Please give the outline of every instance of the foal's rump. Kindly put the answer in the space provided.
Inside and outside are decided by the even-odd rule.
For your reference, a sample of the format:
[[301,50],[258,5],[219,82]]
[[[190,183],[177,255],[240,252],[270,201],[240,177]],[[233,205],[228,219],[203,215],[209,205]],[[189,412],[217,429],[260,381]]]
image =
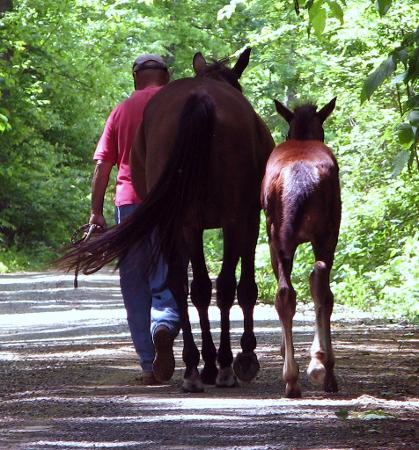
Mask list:
[[320,141],[297,141],[289,140],[277,146],[268,161],[266,173],[262,186],[261,198],[263,207],[271,219],[275,218],[275,223],[280,225],[280,229],[276,230],[279,239],[283,242],[288,240],[292,235],[297,243],[311,241],[328,229],[338,227],[339,224],[336,219],[336,211],[340,210],[338,168],[336,160],[330,149]]

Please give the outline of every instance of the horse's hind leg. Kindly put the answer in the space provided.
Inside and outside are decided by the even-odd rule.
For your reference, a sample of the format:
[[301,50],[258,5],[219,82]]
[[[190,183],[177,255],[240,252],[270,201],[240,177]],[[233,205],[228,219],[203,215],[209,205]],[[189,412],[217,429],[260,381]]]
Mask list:
[[206,384],[215,384],[218,371],[216,364],[216,349],[212,338],[208,313],[208,309],[210,304],[212,291],[212,284],[206,267],[203,249],[203,230],[197,229],[189,229],[185,237],[188,244],[193,273],[193,280],[191,284],[191,299],[199,314],[202,337],[202,355],[204,362],[204,367],[201,373],[201,379]]
[[276,253],[274,260],[277,264],[278,284],[278,289],[275,302],[275,306],[281,321],[282,329],[282,340],[281,353],[284,358],[283,375],[283,379],[286,384],[285,395],[290,398],[296,398],[301,397],[301,391],[298,383],[299,369],[294,357],[294,351],[292,331],[292,323],[296,308],[296,294],[291,282],[291,274],[295,247],[286,250],[280,249]]
[[257,357],[254,351],[256,347],[256,339],[254,333],[254,324],[253,317],[254,307],[256,303],[258,292],[257,286],[255,280],[255,251],[259,230],[259,224],[260,216],[258,210],[253,218],[241,227],[241,272],[240,281],[237,288],[237,295],[239,304],[243,312],[244,322],[244,332],[241,339],[241,344],[242,352],[237,354],[233,367],[235,373],[240,380],[245,381],[250,381],[254,379],[260,367]]
[[230,338],[230,310],[234,302],[237,282],[235,272],[239,257],[239,244],[237,227],[225,227],[223,230],[224,239],[223,260],[222,268],[217,280],[217,304],[220,310],[221,320],[221,328],[220,345],[217,358],[219,365],[219,372],[216,381],[216,385],[220,387],[231,387],[236,385],[236,380],[231,366],[233,361]]
[[313,243],[313,248],[316,260],[313,271],[310,276],[310,283],[311,293],[315,306],[316,323],[315,328],[315,334],[311,350],[311,360],[307,372],[311,382],[317,384],[323,384],[325,392],[337,392],[338,388],[334,373],[334,357],[332,348],[330,326],[330,318],[333,310],[334,298],[330,288],[330,274],[336,242],[324,244]]
[[184,375],[183,386],[184,392],[202,392],[204,389],[198,370],[200,355],[197,347],[194,341],[188,313],[188,304],[187,300],[188,294],[188,285],[187,270],[188,262],[187,258],[183,257],[184,251],[184,244],[183,246],[183,253],[178,253],[177,257],[173,259],[169,265],[169,286],[178,304],[183,340],[183,351],[182,356],[186,367]]

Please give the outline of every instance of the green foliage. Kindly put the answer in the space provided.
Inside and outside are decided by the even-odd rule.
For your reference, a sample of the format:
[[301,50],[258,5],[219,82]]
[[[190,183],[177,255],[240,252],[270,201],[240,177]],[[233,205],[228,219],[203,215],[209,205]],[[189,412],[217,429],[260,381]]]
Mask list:
[[222,230],[210,229],[212,230],[204,230],[204,252],[208,270],[211,276],[216,277],[221,269],[221,265],[223,257]]
[[[394,84],[404,83],[407,95],[407,100],[403,106],[399,100],[399,107],[401,115],[407,117],[408,123],[403,123],[399,125],[399,142],[408,148],[399,153],[395,169],[394,174],[398,175],[401,171],[403,164],[408,166],[410,170],[415,162],[418,170],[419,168],[419,161],[417,153],[417,147],[419,140],[419,134],[417,130],[419,119],[419,106],[416,92],[419,75],[419,26],[416,30],[405,34],[400,46],[395,49],[367,78],[364,83],[361,94],[361,103],[371,98],[374,93],[396,70],[401,65],[404,71],[393,79]],[[386,14],[392,2],[388,0],[386,1],[379,1],[377,6],[381,16]]]
[[361,94],[361,102],[365,101],[366,99],[370,99],[372,95],[383,82],[395,71],[397,64],[394,55],[390,55],[386,60],[381,63],[379,67],[370,74],[364,83],[364,85]]
[[95,67],[95,54],[89,41],[95,38],[94,33],[85,26],[95,12],[80,6],[70,9],[70,2],[29,1],[16,4],[16,8],[0,18],[0,64],[1,114],[8,119],[0,135],[0,146],[3,150],[0,157],[0,244],[19,253],[23,249],[37,248],[40,253],[48,253],[44,249],[55,248],[65,242],[72,229],[83,220],[88,210],[86,200],[90,181],[86,169],[88,165],[86,158],[90,152],[104,119],[97,117],[101,110],[108,107],[103,101],[102,92],[107,84],[99,78],[109,72],[107,58],[103,57],[103,70],[87,70],[88,66]]
[[378,409],[359,412],[351,412],[346,409],[340,409],[335,411],[335,415],[340,419],[346,420],[350,418],[351,419],[366,420],[376,420],[391,419],[395,417],[388,413],[383,410]]
[[392,316],[408,316],[415,321],[419,316],[418,302],[419,290],[419,236],[416,231],[417,214],[415,205],[417,201],[417,180],[406,177],[391,182],[390,186],[380,186],[360,195],[358,201],[344,209],[343,225],[335,263],[336,271],[333,280],[333,290],[338,298],[344,298],[346,303],[363,308],[380,311]]
[[340,409],[336,411],[335,410],[335,414],[338,418],[343,419],[347,419],[349,415],[349,411],[346,409]]
[[[418,195],[417,152],[419,112],[418,77],[418,31],[412,18],[417,12],[414,3],[397,0],[360,1],[318,0],[287,2],[280,0],[143,1],[126,0],[95,2],[88,1],[16,0],[11,9],[0,15],[0,216],[0,271],[33,268],[33,262],[52,257],[67,241],[72,231],[88,219],[92,155],[108,112],[132,90],[131,63],[139,53],[156,52],[168,57],[174,78],[192,75],[191,62],[196,50],[213,59],[236,55],[246,46],[252,46],[251,62],[242,79],[245,94],[269,126],[277,143],[283,141],[287,125],[275,113],[273,98],[287,103],[308,98],[321,106],[337,95],[337,109],[325,125],[326,141],[335,152],[340,163],[343,198],[343,218],[332,281],[337,301],[373,310],[382,309],[387,314],[417,318],[418,272],[417,199]],[[262,220],[256,259],[256,275],[261,300],[273,302],[276,290],[276,281],[271,268],[266,234]],[[310,245],[299,247],[294,266],[293,281],[300,300],[309,300],[308,278],[313,262]],[[214,229],[205,233],[208,266],[213,275],[219,271],[222,254],[220,232]],[[109,224],[113,223],[110,191],[107,214]]]
[[395,417],[389,413],[383,410],[379,409],[374,409],[376,410],[371,410],[354,413],[353,412],[353,416],[355,419],[366,420],[377,420],[390,419],[394,419]]
[[393,0],[377,0],[376,3],[376,7],[381,17],[385,15],[388,11],[391,5],[392,1]]

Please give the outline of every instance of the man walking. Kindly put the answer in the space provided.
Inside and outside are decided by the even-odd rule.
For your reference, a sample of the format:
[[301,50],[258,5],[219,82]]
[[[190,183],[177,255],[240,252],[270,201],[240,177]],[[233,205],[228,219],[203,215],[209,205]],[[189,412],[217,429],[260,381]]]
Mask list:
[[[154,235],[149,237],[140,247],[133,250],[120,262],[120,284],[132,339],[142,367],[142,384],[168,381],[172,376],[175,365],[173,350],[173,341],[179,330],[179,317],[176,302],[166,284],[167,266],[161,255],[153,271],[149,271]],[[132,213],[141,202],[132,185],[129,163],[129,155],[136,131],[142,122],[144,108],[152,97],[165,85],[169,82],[169,74],[166,64],[160,55],[146,54],[138,57],[133,64],[134,91],[129,98],[118,105],[111,113],[107,121],[93,158],[96,162],[92,183],[92,193],[91,214],[89,222],[105,228],[106,224],[103,214],[103,203],[112,167],[116,164],[118,168],[115,197],[116,219],[118,224]]]

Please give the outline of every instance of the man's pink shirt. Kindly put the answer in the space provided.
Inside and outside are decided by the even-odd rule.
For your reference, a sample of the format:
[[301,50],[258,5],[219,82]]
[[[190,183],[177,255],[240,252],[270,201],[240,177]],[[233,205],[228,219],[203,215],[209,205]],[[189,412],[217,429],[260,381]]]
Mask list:
[[142,202],[137,195],[132,184],[129,164],[131,147],[137,130],[142,121],[145,107],[149,101],[161,88],[161,87],[151,87],[141,90],[137,90],[132,93],[130,97],[115,107],[108,118],[102,135],[98,143],[93,159],[106,161],[117,165],[118,169],[116,184],[115,199],[115,205],[120,206],[128,204],[138,204]]

